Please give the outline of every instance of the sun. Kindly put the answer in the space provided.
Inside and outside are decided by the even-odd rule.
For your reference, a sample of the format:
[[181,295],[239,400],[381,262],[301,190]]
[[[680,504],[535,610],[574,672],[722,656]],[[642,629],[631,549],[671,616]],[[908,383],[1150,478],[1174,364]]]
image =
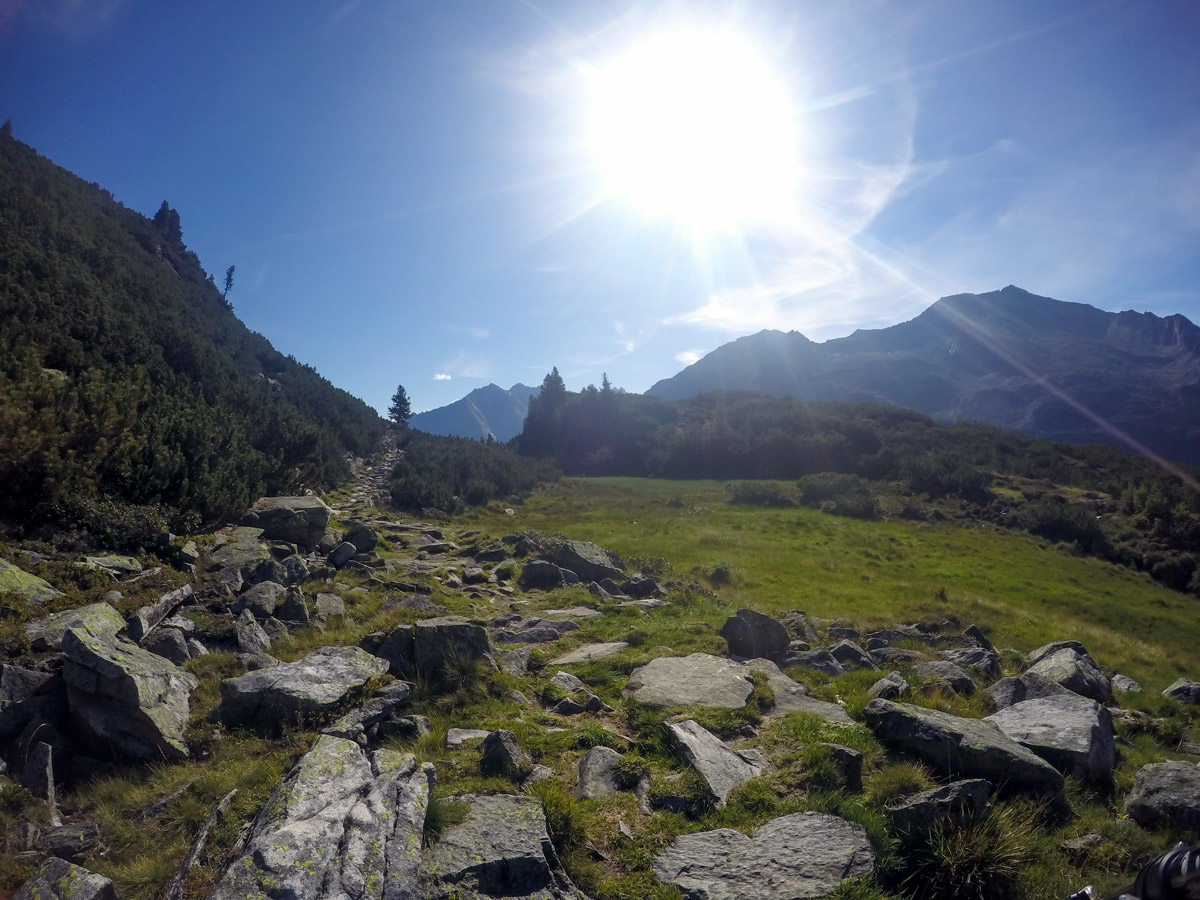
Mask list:
[[798,138],[796,117],[788,92],[760,53],[747,39],[723,30],[662,33],[642,42],[591,71],[588,145],[602,174],[605,192],[630,200],[649,215],[671,217],[696,232],[731,231],[784,217],[794,205],[798,178]]

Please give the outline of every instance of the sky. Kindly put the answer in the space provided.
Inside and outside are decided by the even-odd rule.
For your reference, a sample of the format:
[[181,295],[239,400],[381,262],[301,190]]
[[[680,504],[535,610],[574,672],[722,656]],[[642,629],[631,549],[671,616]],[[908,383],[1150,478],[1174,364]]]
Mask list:
[[1193,0],[1052,3],[871,0],[640,3],[577,0],[0,0],[0,119],[11,118],[14,137],[148,216],[166,199],[180,214],[185,241],[220,284],[229,265],[237,266],[230,301],[248,327],[382,412],[401,383],[416,412],[442,406],[489,382],[537,384],[556,366],[572,390],[602,380],[638,393],[737,336],[775,327],[822,340],[910,319],[941,296],[1017,285],[1035,293],[1103,308],[1200,317],[1200,9]]

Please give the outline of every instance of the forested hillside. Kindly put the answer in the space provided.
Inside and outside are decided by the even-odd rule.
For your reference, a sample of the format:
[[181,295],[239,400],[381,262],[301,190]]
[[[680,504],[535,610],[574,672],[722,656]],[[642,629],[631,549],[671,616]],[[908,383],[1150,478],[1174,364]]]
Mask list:
[[184,241],[179,214],[165,203],[152,220],[124,207],[98,185],[85,183],[10,136],[0,136],[0,432],[0,512],[9,517],[96,518],[130,504],[164,507],[168,522],[211,521],[240,511],[258,495],[331,486],[348,476],[346,453],[363,454],[377,442],[386,426],[367,405],[331,385],[313,369],[277,352],[264,337],[246,329]]

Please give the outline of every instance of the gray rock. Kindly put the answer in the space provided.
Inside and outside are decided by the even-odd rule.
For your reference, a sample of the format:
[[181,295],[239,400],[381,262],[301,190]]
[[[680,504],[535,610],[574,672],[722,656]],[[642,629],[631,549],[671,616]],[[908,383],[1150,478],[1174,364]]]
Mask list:
[[9,593],[17,593],[30,603],[41,604],[62,594],[46,581],[39,577],[26,572],[14,564],[0,557],[0,594]]
[[103,633],[98,635],[83,625],[68,628],[61,645],[66,656],[64,672],[71,720],[82,733],[99,742],[105,742],[122,755],[134,759],[180,759],[189,755],[182,735],[188,719],[190,693],[198,684],[197,678],[168,661],[129,642]]
[[265,631],[259,624],[250,609],[243,609],[234,622],[234,626],[239,652],[245,654],[257,654],[264,653],[271,648],[272,641]]
[[221,701],[213,717],[231,726],[247,725],[269,733],[277,733],[287,727],[331,710],[354,691],[359,690],[371,679],[387,672],[387,663],[355,647],[325,647],[296,662],[282,664],[221,681]]
[[462,795],[448,800],[467,803],[469,811],[464,821],[447,827],[436,843],[426,849],[422,857],[420,886],[414,897],[444,900],[449,898],[486,897],[525,898],[529,900],[587,900],[574,887],[559,863],[549,839],[541,801],[534,797]]
[[780,621],[790,635],[813,645],[820,643],[820,638],[818,633],[812,625],[803,611],[793,610],[786,614]]
[[625,642],[608,642],[604,643],[589,644],[579,647],[550,661],[550,665],[568,665],[587,662],[612,656],[628,648],[629,644]]
[[509,675],[517,677],[528,673],[530,660],[532,659],[533,647],[528,645],[512,650],[495,650],[493,655],[501,671]]
[[561,609],[551,609],[545,611],[545,615],[562,618],[583,620],[601,618],[604,614],[599,610],[584,606],[576,606],[571,608]]
[[310,575],[310,570],[305,559],[297,554],[291,554],[283,559],[281,563],[285,573],[284,583],[289,586],[303,583]]
[[621,790],[616,767],[622,756],[616,750],[603,746],[596,746],[588,750],[580,759],[577,766],[578,778],[574,796],[579,799],[602,799]]
[[681,760],[695,768],[708,785],[717,808],[723,808],[729,793],[735,788],[764,772],[764,767],[741,756],[693,720],[688,720],[667,725],[668,738]]
[[778,661],[780,666],[785,668],[793,666],[814,670],[832,677],[836,677],[846,673],[846,669],[826,648],[808,651],[798,651],[790,650],[780,656]]
[[115,637],[125,626],[125,621],[117,610],[106,603],[93,603],[77,609],[58,613],[26,625],[25,630],[34,651],[41,652],[62,650],[63,639],[68,629],[81,626],[98,637]]
[[1075,693],[1060,685],[1035,674],[1026,673],[1019,677],[1004,677],[984,690],[992,699],[997,709],[1003,709],[1015,703],[1031,699],[1039,699],[1054,696]]
[[182,664],[191,658],[191,652],[184,633],[176,628],[158,627],[142,642],[143,648],[178,665]]
[[861,633],[854,629],[849,627],[839,626],[830,626],[828,629],[828,636],[830,640],[839,642],[845,640],[852,641],[859,641],[862,637]]
[[287,625],[279,619],[272,616],[262,621],[261,626],[272,642],[287,638],[289,634]]
[[524,565],[519,583],[523,589],[553,589],[561,586],[566,582],[561,569],[553,563],[543,560],[531,560]]
[[1162,693],[1163,697],[1194,705],[1200,705],[1200,683],[1181,678],[1179,678],[1165,689]]
[[491,646],[487,629],[460,616],[446,616],[422,620],[413,625],[401,625],[389,632],[372,652],[388,662],[392,673],[399,676],[412,676],[415,672],[434,673],[443,670],[446,660],[452,658],[467,660],[481,659],[490,654]]
[[102,836],[100,828],[97,824],[83,823],[53,827],[46,832],[42,842],[45,851],[51,856],[75,862],[85,856],[99,844]]
[[940,655],[943,659],[959,666],[974,670],[989,680],[999,679],[1003,673],[998,655],[992,650],[981,647],[964,648],[942,651]]
[[236,594],[246,586],[270,580],[276,565],[264,540],[261,528],[237,527],[222,532],[224,542],[210,555],[211,569],[217,570],[220,581]]
[[577,677],[566,672],[559,671],[550,679],[550,683],[563,690],[572,693],[587,690],[586,685]]
[[863,712],[864,721],[879,740],[892,749],[915,756],[941,774],[958,777],[984,778],[995,783],[1005,782],[1013,789],[1039,794],[1057,795],[1063,786],[1063,776],[1046,762],[1004,734],[993,723],[954,716],[934,710],[877,699],[870,702]]
[[295,586],[287,589],[286,594],[276,607],[275,616],[282,621],[290,625],[300,626],[308,623],[311,617],[308,605],[301,590]]
[[345,618],[345,604],[343,599],[335,593],[321,592],[316,595],[314,603],[315,607],[315,620],[319,625],[335,627],[341,625]]
[[328,555],[325,563],[335,569],[340,569],[348,563],[357,551],[354,545],[348,541],[344,541],[335,547]]
[[1080,643],[1073,641],[1049,643],[1030,655],[1030,665],[1025,674],[1038,676],[1058,684],[1074,692],[1106,705],[1112,701],[1112,685]]
[[1137,693],[1141,693],[1143,689],[1141,685],[1133,679],[1122,674],[1116,674],[1111,679],[1111,684],[1114,694]]
[[843,745],[827,742],[823,742],[818,745],[827,749],[841,772],[844,788],[848,793],[861,793],[863,789],[862,776],[863,754],[859,751]]
[[863,828],[833,815],[804,811],[772,820],[748,836],[729,828],[681,836],[653,861],[653,872],[660,881],[677,886],[689,900],[800,900],[830,896],[845,879],[868,877],[874,870],[875,854]]
[[462,582],[466,585],[476,585],[488,582],[488,575],[482,568],[475,566],[469,566],[464,568],[462,576]]
[[848,725],[853,724],[851,719],[838,704],[818,700],[810,696],[804,685],[795,681],[782,672],[775,663],[764,659],[754,659],[743,663],[745,669],[759,672],[766,676],[768,685],[774,696],[774,704],[762,712],[766,715],[780,715],[792,712],[805,712],[817,715],[833,724]]
[[194,591],[190,584],[165,594],[152,604],[139,608],[129,619],[125,628],[126,637],[135,642],[141,643],[145,636],[170,616],[181,606],[193,597]]
[[62,824],[58,819],[54,776],[53,751],[51,745],[39,741],[28,751],[28,757],[21,774],[21,782],[37,800],[47,805],[49,822],[54,825]]
[[13,896],[13,900],[117,900],[112,881],[102,876],[62,859],[51,857],[34,874]]
[[624,572],[624,564],[616,554],[593,543],[581,541],[567,541],[553,551],[549,560],[562,568],[575,572],[584,582],[601,581],[606,578],[619,579]]
[[721,636],[727,641],[730,655],[736,658],[746,659],[759,658],[773,659],[788,649],[789,638],[785,627],[774,619],[752,609],[742,608],[726,620],[720,631]]
[[972,642],[977,646],[992,653],[996,653],[996,649],[983,631],[976,625],[972,624],[963,631],[962,636],[964,640]]
[[634,599],[643,599],[653,596],[662,592],[662,588],[655,580],[640,573],[637,573],[620,585],[621,593]]
[[900,629],[881,629],[867,633],[868,640],[875,642],[882,646],[892,646],[908,642],[921,643],[932,647],[945,641],[941,636],[928,634],[924,632],[909,628]]
[[205,655],[209,652],[206,646],[196,638],[187,637],[186,640],[189,654],[189,658],[193,658]]
[[235,616],[240,614],[247,609],[259,620],[264,620],[275,615],[276,608],[281,600],[287,593],[287,588],[281,584],[269,581],[260,583],[251,587],[235,599],[229,609]]
[[939,824],[960,830],[981,819],[988,813],[988,802],[992,793],[992,783],[982,779],[967,779],[909,796],[888,805],[884,808],[891,821],[894,830],[903,840],[920,839]]
[[0,739],[19,733],[27,725],[31,717],[38,716],[56,721],[60,720],[65,709],[65,697],[58,699],[63,690],[61,678],[51,673],[0,663]]
[[356,553],[368,553],[376,549],[379,540],[377,532],[370,526],[365,523],[357,521],[351,521],[345,533],[343,540],[354,545]]
[[872,647],[869,651],[872,657],[876,662],[882,665],[902,667],[909,667],[925,660],[926,655],[918,651],[888,646],[883,646],[876,649]]
[[880,679],[868,691],[870,698],[879,698],[889,700],[896,700],[908,694],[910,688],[906,680],[898,672],[892,671]]
[[412,693],[412,684],[398,680],[387,686],[361,706],[351,711],[323,730],[322,733],[359,742],[377,742],[392,737],[415,738],[428,731],[428,720],[425,720],[425,732],[421,731],[420,724],[404,720],[424,717],[406,717],[399,714],[410,705]]
[[975,685],[971,677],[954,663],[944,660],[918,663],[912,670],[923,680],[941,681],[947,683],[958,693],[966,695],[974,694]]
[[1073,694],[1067,694],[1015,703],[986,718],[1012,739],[1031,750],[1066,775],[1076,775],[1090,782],[1104,784],[1110,782],[1116,754],[1112,717],[1106,709],[1093,701]]
[[240,525],[261,529],[265,539],[284,541],[296,544],[308,550],[314,548],[325,533],[332,511],[320,498],[313,496],[296,497],[266,497],[258,499],[241,519]]
[[1124,806],[1126,813],[1140,825],[1149,828],[1167,828],[1175,832],[1200,830],[1200,765],[1177,761],[1166,761],[1143,766],[1137,773],[1134,786],[1126,798]]
[[451,728],[447,730],[446,744],[448,749],[458,749],[464,746],[468,743],[476,741],[481,741],[488,736],[491,732],[487,730],[479,729]]
[[231,865],[211,896],[213,900],[243,900],[247,897],[287,898],[291,900],[412,900],[419,875],[422,829],[434,772],[429,764],[418,765],[412,755],[380,750],[368,754],[352,742],[323,734],[277,789],[252,825],[242,856]]
[[869,654],[851,639],[842,639],[830,649],[830,654],[847,669],[877,669],[876,664]]
[[551,620],[534,617],[523,617],[518,614],[510,614],[493,620],[488,624],[494,640],[499,643],[542,643],[557,640],[565,634],[580,629],[578,622],[563,620]]

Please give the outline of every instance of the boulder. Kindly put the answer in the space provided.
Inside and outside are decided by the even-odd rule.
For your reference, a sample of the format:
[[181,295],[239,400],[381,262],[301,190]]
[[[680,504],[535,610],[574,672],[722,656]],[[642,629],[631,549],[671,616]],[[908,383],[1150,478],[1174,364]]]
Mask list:
[[1200,830],[1200,765],[1177,761],[1166,761],[1143,766],[1137,773],[1134,786],[1126,798],[1124,806],[1126,813],[1140,825],[1149,828],[1165,828],[1175,832]]
[[375,530],[364,522],[351,520],[342,540],[354,545],[356,553],[370,553],[377,547],[379,538]]
[[481,741],[488,736],[491,732],[483,729],[449,728],[447,732],[446,741],[447,748],[452,750],[459,749],[468,743],[476,741]]
[[488,583],[489,575],[481,568],[477,566],[468,566],[463,568],[462,579],[462,584],[470,586]]
[[431,900],[448,900],[453,897],[501,897],[534,900],[587,900],[575,888],[559,862],[549,838],[541,801],[535,797],[463,795],[446,800],[468,804],[465,820],[445,827],[437,842],[426,848],[421,858],[420,883],[411,896]]
[[784,626],[790,636],[804,641],[811,645],[820,644],[820,636],[803,611],[795,610],[789,612],[780,619],[780,624]]
[[489,623],[493,638],[498,643],[542,643],[557,640],[565,634],[580,628],[577,622],[566,620],[552,620],[533,617],[523,617],[518,614],[509,614],[493,620]]
[[522,778],[527,759],[520,747],[516,737],[512,732],[505,730],[497,730],[489,733],[483,740],[481,747],[480,772],[485,775],[493,775],[518,780]]
[[432,765],[419,765],[413,756],[380,749],[369,754],[352,742],[323,734],[276,790],[254,822],[241,855],[229,868],[211,895],[212,900],[244,900],[249,897],[301,900],[378,900],[410,897],[418,878],[423,824],[433,777]]
[[290,726],[333,709],[354,691],[359,690],[371,679],[385,673],[388,667],[386,662],[355,647],[325,647],[296,662],[281,664],[224,680],[220,683],[221,703],[214,712],[214,718],[231,726],[246,725],[268,733],[277,733]]
[[239,653],[248,654],[257,654],[264,653],[270,649],[272,642],[271,638],[260,625],[250,609],[243,609],[234,622],[234,626]]
[[574,796],[578,799],[599,800],[617,792],[621,787],[617,772],[617,765],[622,756],[616,750],[603,746],[595,746],[588,750],[580,759],[577,766],[578,777]]
[[792,679],[782,672],[775,663],[764,659],[754,659],[743,663],[746,670],[761,672],[765,677],[774,697],[773,705],[762,711],[766,715],[780,715],[792,712],[805,712],[817,715],[833,724],[848,725],[852,724],[852,720],[838,704],[821,701],[810,696],[804,685]]
[[996,649],[983,631],[976,625],[972,624],[965,629],[962,634],[962,638],[967,641],[972,642],[977,646],[985,650],[995,653]]
[[284,585],[274,582],[263,582],[251,587],[235,599],[230,606],[230,611],[236,616],[247,610],[251,612],[256,619],[264,620],[275,615],[275,610],[288,591]]
[[623,575],[625,568],[624,564],[616,554],[593,543],[582,541],[566,541],[550,554],[550,561],[562,568],[575,572],[584,582],[597,581],[607,578],[618,579]]
[[559,671],[550,679],[550,683],[563,690],[572,693],[587,690],[586,685],[577,677],[566,672]]
[[1002,678],[984,690],[992,699],[997,709],[1002,709],[1021,701],[1075,693],[1057,683],[1035,674],[1026,673],[1021,676]]
[[178,759],[189,756],[182,734],[188,721],[190,692],[199,684],[196,677],[165,659],[124,640],[104,633],[96,634],[83,625],[68,628],[61,644],[66,657],[63,671],[71,719],[83,734],[111,747],[123,756],[137,760]]
[[868,644],[869,652],[874,660],[881,665],[900,667],[909,667],[925,660],[926,654],[913,650],[902,648],[886,646],[875,648]]
[[662,592],[662,588],[654,579],[640,573],[636,573],[620,585],[620,591],[626,596],[637,599],[644,599]]
[[493,656],[500,670],[506,674],[517,677],[527,674],[534,647],[527,645],[513,650],[494,650]]
[[892,671],[874,683],[868,693],[871,698],[879,698],[889,700],[896,700],[908,694],[910,688],[906,680],[897,672]]
[[1050,644],[1036,650],[1029,656],[1030,665],[1025,674],[1038,676],[1058,684],[1074,692],[1106,705],[1112,701],[1112,685],[1080,643],[1073,641],[1064,641]]
[[975,685],[971,677],[954,663],[944,660],[921,662],[912,668],[914,673],[919,676],[922,680],[941,681],[950,685],[955,692],[969,696],[974,693]]
[[296,544],[308,551],[313,549],[324,535],[331,516],[331,510],[320,498],[313,496],[296,497],[264,497],[256,501],[245,514],[239,525],[261,529],[265,539],[283,541]]
[[412,685],[407,682],[397,681],[388,685],[361,706],[351,711],[323,730],[322,733],[355,741],[361,744],[378,742],[394,736],[408,737],[410,731],[420,731],[419,724],[405,722],[411,717],[401,716],[401,711],[407,709],[411,701]]
[[1049,764],[1007,736],[994,724],[980,720],[963,718],[938,711],[876,698],[869,703],[863,713],[865,723],[882,743],[894,750],[914,756],[943,775],[970,778],[984,778],[996,784],[1004,784],[1010,789],[1038,794],[1057,795],[1063,785],[1063,776]]
[[328,555],[326,559],[326,564],[335,569],[339,569],[345,566],[351,559],[357,551],[354,545],[344,540],[342,543],[337,545]]
[[112,880],[60,858],[51,857],[38,868],[32,877],[13,894],[13,900],[117,900]]
[[862,779],[863,754],[859,751],[843,745],[827,742],[821,742],[819,746],[825,748],[830,754],[841,773],[844,789],[850,793],[861,793],[863,788]]
[[660,881],[676,886],[690,900],[801,900],[831,896],[845,879],[871,876],[875,863],[875,854],[863,828],[838,817],[814,812],[801,812],[768,821],[749,836],[730,828],[684,835],[653,860],[653,872]]
[[1194,705],[1200,705],[1200,683],[1180,678],[1165,689],[1162,693],[1163,697]]
[[830,649],[830,654],[847,669],[874,669],[878,668],[870,655],[851,639],[842,639]]
[[414,625],[397,626],[382,639],[371,652],[389,662],[389,671],[398,676],[412,676],[415,672],[434,673],[442,670],[448,657],[471,660],[481,659],[492,651],[487,629],[460,616],[446,616],[421,620]]
[[727,619],[721,629],[720,634],[727,642],[730,655],[735,658],[748,659],[759,658],[774,659],[788,649],[789,637],[784,626],[774,619],[752,609],[742,608]]
[[[20,732],[35,715],[54,721],[60,721],[65,710],[65,697],[60,696],[63,691],[62,678],[51,673],[0,663],[0,739],[4,739]],[[6,742],[0,740],[0,746]]]
[[891,821],[893,829],[903,840],[918,839],[927,834],[938,824],[960,830],[981,819],[988,813],[988,802],[992,793],[992,783],[982,779],[969,779],[959,781],[903,798],[886,806],[885,811]]
[[898,629],[881,629],[870,632],[866,636],[869,641],[879,646],[892,646],[908,642],[922,643],[928,646],[934,646],[945,641],[943,637],[926,633],[915,629],[905,627]]
[[687,720],[679,723],[670,723],[666,726],[669,740],[682,761],[692,766],[701,776],[709,787],[717,808],[723,808],[729,793],[735,788],[761,774],[765,768],[759,761],[743,757],[693,720]]
[[0,595],[7,593],[16,593],[32,604],[40,604],[56,597],[61,596],[61,592],[57,590],[44,579],[26,572],[14,564],[0,557]]
[[141,643],[147,634],[175,612],[181,606],[194,596],[194,590],[190,584],[165,594],[152,604],[140,608],[129,618],[125,627],[126,636],[134,642]]
[[337,626],[343,623],[345,619],[345,601],[337,594],[326,592],[316,594],[315,603],[315,621],[321,626]]
[[830,677],[837,677],[846,673],[846,669],[826,648],[808,651],[800,651],[790,650],[779,657],[778,661],[780,666],[784,668],[796,666],[813,670],[820,672]]
[[608,642],[585,645],[577,648],[550,661],[550,665],[569,665],[601,659],[615,655],[628,648],[629,644],[625,642]]
[[236,594],[246,586],[273,579],[274,570],[277,565],[271,555],[269,549],[263,541],[263,533],[260,528],[246,527],[236,527],[222,531],[223,543],[210,555],[210,568],[217,571],[220,581]]
[[287,589],[283,598],[276,607],[275,616],[280,620],[292,626],[300,626],[308,623],[311,619],[310,610],[302,592],[298,587],[292,587]]
[[25,629],[33,650],[39,652],[62,650],[63,639],[70,628],[79,627],[98,637],[115,637],[125,626],[125,621],[117,610],[106,603],[95,603],[76,609],[54,614],[45,619],[29,623]]
[[191,658],[191,651],[188,645],[186,637],[180,629],[166,627],[158,627],[143,642],[143,648],[176,664],[180,665]]
[[522,589],[552,589],[562,586],[565,582],[565,578],[561,569],[553,563],[543,560],[531,560],[524,565],[519,582]]
[[945,660],[959,666],[976,671],[989,680],[993,681],[1000,678],[1003,673],[999,658],[995,651],[980,647],[965,648],[942,651],[940,655]]
[[1115,674],[1110,680],[1114,694],[1137,693],[1141,693],[1143,689],[1141,685],[1133,679],[1123,674]]
[[1066,775],[1075,775],[1093,783],[1105,784],[1111,780],[1116,754],[1112,719],[1107,709],[1092,701],[1074,694],[1066,694],[1015,703],[986,718],[1009,737],[1031,750]]

